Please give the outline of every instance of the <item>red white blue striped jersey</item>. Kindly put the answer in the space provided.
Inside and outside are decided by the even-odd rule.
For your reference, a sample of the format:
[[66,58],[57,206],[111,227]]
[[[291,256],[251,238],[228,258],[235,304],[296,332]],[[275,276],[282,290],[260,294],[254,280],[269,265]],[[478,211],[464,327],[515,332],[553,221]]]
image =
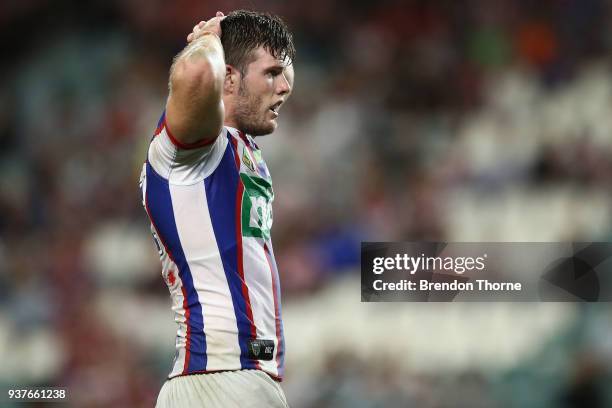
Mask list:
[[270,236],[273,194],[270,173],[253,138],[234,128],[224,127],[218,137],[210,143],[182,144],[171,135],[163,114],[151,143],[141,177],[142,202],[151,221],[151,231],[159,251],[162,265],[162,275],[170,291],[177,327],[175,359],[169,377],[226,370],[259,369],[280,380],[283,374],[285,348],[281,315],[279,278]]

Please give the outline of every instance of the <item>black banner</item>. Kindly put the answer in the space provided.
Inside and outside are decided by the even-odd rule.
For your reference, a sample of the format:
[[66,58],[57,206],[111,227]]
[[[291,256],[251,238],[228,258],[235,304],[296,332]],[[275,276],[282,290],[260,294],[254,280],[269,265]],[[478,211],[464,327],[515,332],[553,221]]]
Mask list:
[[362,301],[367,302],[413,301],[422,302],[481,301],[511,301],[608,302],[612,300],[612,243],[434,243],[412,242],[362,242],[361,253]]

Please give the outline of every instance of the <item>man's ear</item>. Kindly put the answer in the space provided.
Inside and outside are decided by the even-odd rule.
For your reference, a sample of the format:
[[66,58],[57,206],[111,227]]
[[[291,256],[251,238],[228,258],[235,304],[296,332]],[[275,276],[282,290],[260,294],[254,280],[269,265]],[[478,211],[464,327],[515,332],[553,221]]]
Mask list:
[[241,75],[239,70],[230,65],[226,65],[226,71],[224,83],[224,94],[230,94],[234,93],[238,89],[240,81],[240,77]]

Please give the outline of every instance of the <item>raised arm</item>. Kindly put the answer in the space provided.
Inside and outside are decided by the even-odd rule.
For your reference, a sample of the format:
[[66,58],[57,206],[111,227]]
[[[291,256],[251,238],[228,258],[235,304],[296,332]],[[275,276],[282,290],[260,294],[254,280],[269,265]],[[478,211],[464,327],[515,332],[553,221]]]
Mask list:
[[217,16],[207,22],[201,22],[195,26],[193,31],[187,38],[189,45],[176,57],[170,70],[169,95],[166,106],[166,122],[173,136],[180,142],[187,145],[214,140],[220,133],[223,124],[224,114],[224,108],[222,96],[225,73],[225,63],[223,50],[220,39],[221,30],[220,21],[224,18],[222,13],[218,12]]

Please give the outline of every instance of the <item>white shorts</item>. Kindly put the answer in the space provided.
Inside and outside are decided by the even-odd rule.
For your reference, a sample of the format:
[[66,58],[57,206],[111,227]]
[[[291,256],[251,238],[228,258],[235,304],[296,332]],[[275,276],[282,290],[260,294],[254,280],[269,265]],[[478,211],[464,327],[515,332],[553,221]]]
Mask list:
[[204,374],[196,374],[176,377],[166,381],[161,388],[157,401],[156,408],[201,408],[288,408],[288,404],[281,388],[278,383],[261,370],[241,370]]

